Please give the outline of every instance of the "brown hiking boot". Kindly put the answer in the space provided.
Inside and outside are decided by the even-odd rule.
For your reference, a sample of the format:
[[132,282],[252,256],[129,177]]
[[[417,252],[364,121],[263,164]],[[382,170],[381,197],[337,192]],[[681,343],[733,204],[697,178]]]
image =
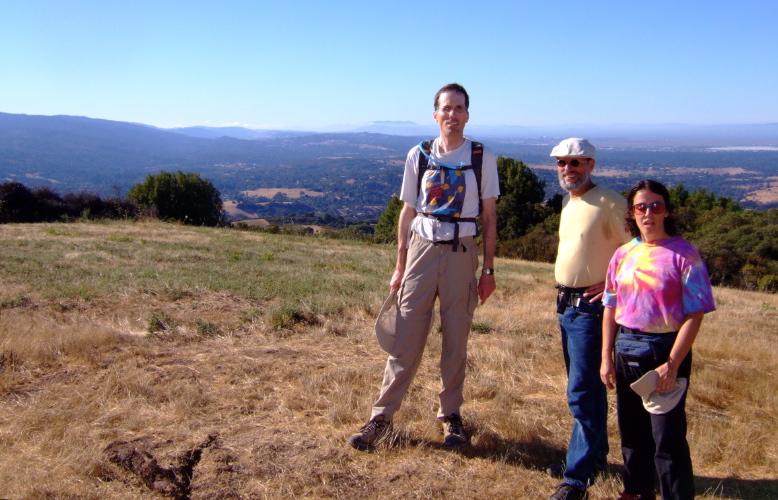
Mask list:
[[469,441],[464,429],[464,422],[459,414],[454,413],[444,418],[443,424],[444,434],[444,446],[451,447],[456,447],[464,445]]
[[349,445],[359,450],[367,450],[379,445],[389,436],[392,424],[385,419],[384,415],[377,415],[361,428],[359,432],[351,436],[348,441]]

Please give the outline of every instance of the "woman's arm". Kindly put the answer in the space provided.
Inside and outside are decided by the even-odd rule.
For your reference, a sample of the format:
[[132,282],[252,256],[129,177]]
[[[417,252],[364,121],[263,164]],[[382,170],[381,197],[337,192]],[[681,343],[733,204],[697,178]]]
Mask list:
[[659,374],[656,391],[661,392],[670,389],[674,386],[676,380],[679,367],[691,349],[693,343],[699,331],[704,315],[704,311],[699,311],[686,315],[673,346],[668,361],[655,369]]
[[601,379],[608,389],[613,389],[615,386],[615,369],[613,357],[614,348],[617,331],[617,324],[615,318],[615,308],[605,307],[603,314],[603,324],[602,329],[603,335],[601,368],[600,373]]

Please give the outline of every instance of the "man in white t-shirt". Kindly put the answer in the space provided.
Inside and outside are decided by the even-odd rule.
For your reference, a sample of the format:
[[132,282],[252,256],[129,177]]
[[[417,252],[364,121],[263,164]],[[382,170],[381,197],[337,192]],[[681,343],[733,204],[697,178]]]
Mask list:
[[[442,390],[439,394],[438,419],[443,422],[444,446],[459,446],[468,442],[460,412],[466,368],[467,342],[474,311],[479,301],[483,304],[496,288],[494,274],[494,257],[496,238],[496,202],[499,192],[496,158],[491,151],[465,137],[464,128],[469,119],[469,95],[460,84],[448,84],[435,95],[433,116],[439,126],[440,134],[425,151],[420,145],[411,149],[406,160],[401,199],[405,204],[399,217],[397,262],[389,287],[397,293],[394,344],[387,362],[379,399],[373,404],[371,420],[349,439],[349,445],[364,451],[377,445],[389,434],[394,414],[399,408],[420,364],[431,324],[435,299],[439,299],[442,331],[442,346],[440,363]],[[476,280],[478,265],[477,225],[475,219],[480,213],[483,233],[484,259],[480,279]],[[481,154],[480,192],[475,170],[467,167]],[[418,175],[421,156],[428,169]]]

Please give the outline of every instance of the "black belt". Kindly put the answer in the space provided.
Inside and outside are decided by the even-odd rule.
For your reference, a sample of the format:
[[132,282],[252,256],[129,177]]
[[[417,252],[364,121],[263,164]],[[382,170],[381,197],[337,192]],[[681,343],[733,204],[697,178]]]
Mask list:
[[618,333],[621,334],[646,335],[655,336],[659,336],[674,335],[678,333],[678,331],[666,332],[659,333],[645,332],[633,329],[620,325],[618,327]]
[[[440,240],[436,241],[426,240],[427,241],[431,244],[435,246],[440,245],[453,245],[452,251],[456,252],[458,247],[458,241],[454,240]],[[467,251],[467,247],[463,245],[462,247],[462,251],[465,252]]]
[[433,214],[417,211],[417,214],[429,218],[434,218],[442,222],[453,223],[454,225],[454,235],[453,240],[442,242],[435,242],[433,243],[453,244],[452,251],[457,252],[459,245],[459,223],[468,222],[476,223],[476,237],[478,234],[477,218],[465,218]]
[[578,303],[589,303],[589,297],[582,296],[588,287],[577,287],[579,288],[567,287],[560,284],[556,286],[558,292],[558,296],[567,303],[568,306],[577,305],[573,303],[576,299]]
[[579,287],[577,288],[569,287],[559,284],[554,287],[558,290],[557,307],[558,312],[562,313],[566,307],[578,307],[582,303],[586,304],[590,303],[590,297],[584,297],[583,294],[588,287]]

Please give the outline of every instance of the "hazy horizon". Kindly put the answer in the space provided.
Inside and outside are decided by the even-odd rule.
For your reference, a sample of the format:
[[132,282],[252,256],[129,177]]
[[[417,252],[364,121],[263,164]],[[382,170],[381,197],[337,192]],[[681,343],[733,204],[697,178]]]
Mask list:
[[262,129],[311,130],[376,121],[409,121],[425,126],[432,122],[433,96],[442,85],[455,81],[467,87],[471,98],[471,126],[588,126],[678,123],[694,125],[778,123],[778,94],[774,90],[778,66],[771,63],[778,38],[772,22],[778,15],[778,3],[745,1],[736,3],[692,1],[661,4],[608,1],[594,5],[565,0],[549,4],[488,0],[476,6],[460,0],[440,4],[403,0],[385,5],[348,0],[327,4],[307,0],[279,3],[238,0],[231,2],[125,2],[32,0],[5,4],[0,23],[6,50],[0,51],[0,63],[7,77],[0,80],[0,110],[12,113],[83,116],[169,128],[192,126],[238,126]]

